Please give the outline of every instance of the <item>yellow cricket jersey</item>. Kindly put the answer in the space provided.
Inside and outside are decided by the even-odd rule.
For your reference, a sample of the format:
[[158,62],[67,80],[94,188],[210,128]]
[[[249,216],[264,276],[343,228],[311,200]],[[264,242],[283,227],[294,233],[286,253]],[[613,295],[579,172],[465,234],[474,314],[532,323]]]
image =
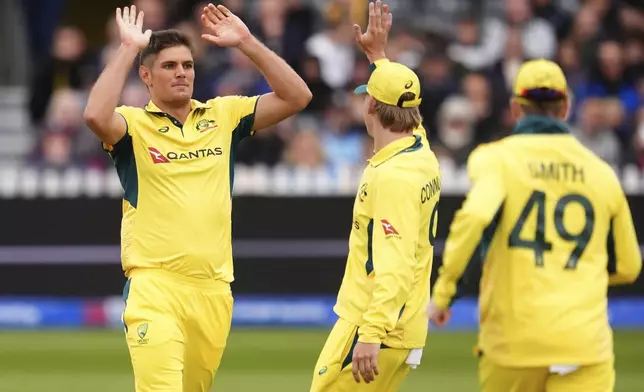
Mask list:
[[417,134],[392,142],[373,156],[363,174],[354,204],[353,225],[349,242],[350,248],[345,273],[334,310],[338,316],[359,327],[359,342],[382,343],[393,348],[415,348],[424,346],[428,327],[428,319],[425,313],[425,308],[429,300],[429,284],[434,250],[433,246],[441,184],[438,162],[425,139]]
[[132,268],[161,268],[183,275],[231,282],[233,278],[231,239],[231,197],[235,148],[241,139],[251,134],[258,97],[229,96],[216,98],[203,103],[193,100],[191,112],[184,124],[163,112],[151,101],[144,109],[123,106],[116,109],[127,121],[127,134],[115,145],[103,145],[113,159],[124,191],[121,243],[122,264],[127,276]]
[[638,277],[642,261],[629,207],[619,181],[611,167],[583,146],[570,134],[565,124],[544,117],[530,116],[520,122],[511,136],[478,148],[469,156],[468,167],[472,187],[464,203],[453,219],[444,253],[444,261],[432,293],[434,302],[441,308],[448,307],[456,292],[457,284],[475,251],[479,251],[483,262],[483,272],[480,288],[480,319],[479,350],[501,366],[544,366],[560,364],[584,365],[602,362],[612,357],[612,334],[607,315],[607,285],[632,282]]

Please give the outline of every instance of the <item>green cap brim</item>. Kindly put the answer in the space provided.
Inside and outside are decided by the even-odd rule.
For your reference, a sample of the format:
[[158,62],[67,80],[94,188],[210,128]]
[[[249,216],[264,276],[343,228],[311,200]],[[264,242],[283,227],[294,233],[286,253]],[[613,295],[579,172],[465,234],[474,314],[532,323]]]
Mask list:
[[354,94],[367,94],[367,85],[365,84],[366,85],[361,85],[354,89]]

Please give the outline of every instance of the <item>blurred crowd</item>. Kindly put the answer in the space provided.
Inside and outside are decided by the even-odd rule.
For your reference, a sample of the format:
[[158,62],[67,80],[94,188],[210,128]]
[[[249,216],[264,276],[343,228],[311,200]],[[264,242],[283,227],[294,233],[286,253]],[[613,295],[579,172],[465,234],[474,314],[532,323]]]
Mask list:
[[[573,1],[555,0],[497,0],[500,12],[485,12],[478,1],[456,0],[433,2],[434,6],[443,5],[449,29],[409,23],[420,13],[412,8],[422,2],[411,1],[404,18],[396,14],[387,52],[389,58],[416,69],[423,86],[421,111],[430,140],[443,165],[462,166],[475,145],[507,136],[513,125],[508,109],[511,87],[518,68],[525,59],[544,57],[558,61],[568,78],[573,97],[572,128],[579,140],[616,168],[632,163],[644,169],[644,1],[578,0]],[[246,22],[253,34],[288,61],[306,81],[314,95],[310,106],[301,114],[243,141],[236,156],[239,163],[331,169],[344,165],[362,165],[373,151],[361,118],[361,97],[350,94],[353,88],[369,79],[368,60],[356,49],[352,24],[366,26],[367,0],[330,0],[319,3],[302,0],[252,0],[223,0],[224,4]],[[83,31],[73,26],[57,27],[49,54],[34,66],[29,109],[32,123],[39,134],[37,147],[29,158],[31,164],[61,168],[73,166],[107,168],[112,165],[93,135],[83,126],[82,113],[89,90],[119,43],[118,31],[111,17],[105,29],[105,44],[97,49],[89,49]],[[137,0],[133,3],[145,13],[146,29],[177,28],[193,38],[196,66],[195,99],[204,100],[220,95],[257,95],[271,89],[252,63],[238,51],[209,46],[200,39],[199,11],[204,2],[193,0],[175,0],[171,8],[162,0]],[[122,96],[122,104],[142,107],[150,99],[134,68]]]

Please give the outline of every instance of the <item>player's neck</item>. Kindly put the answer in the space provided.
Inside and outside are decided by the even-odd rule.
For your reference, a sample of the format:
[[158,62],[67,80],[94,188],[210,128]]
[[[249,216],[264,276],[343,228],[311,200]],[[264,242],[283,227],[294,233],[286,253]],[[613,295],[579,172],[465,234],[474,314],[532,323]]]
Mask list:
[[190,101],[180,104],[175,105],[167,103],[157,99],[158,100],[152,99],[153,103],[163,112],[173,117],[177,120],[184,124],[191,110],[191,105]]
[[405,132],[395,133],[390,131],[390,130],[379,127],[373,134],[374,142],[374,154],[376,153],[391,143],[403,138],[408,137],[414,134],[411,132]]

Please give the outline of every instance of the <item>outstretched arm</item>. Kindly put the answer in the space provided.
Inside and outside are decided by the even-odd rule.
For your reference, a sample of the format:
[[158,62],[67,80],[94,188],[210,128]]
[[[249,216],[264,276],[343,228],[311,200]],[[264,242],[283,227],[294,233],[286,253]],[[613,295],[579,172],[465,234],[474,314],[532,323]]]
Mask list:
[[263,95],[257,103],[253,131],[269,127],[280,122],[304,109],[312,99],[312,94],[305,82],[284,60],[251,35],[246,25],[235,15],[222,5],[216,6],[210,4],[203,9],[202,22],[208,34],[202,34],[203,39],[223,47],[236,47],[252,60],[265,77],[274,92]]
[[121,44],[116,53],[99,77],[92,89],[84,113],[84,119],[88,126],[97,136],[103,142],[109,145],[114,145],[126,134],[127,125],[123,117],[115,111],[117,106],[129,71],[140,50],[148,44],[151,36],[151,31],[142,32],[144,14],[140,11],[137,18],[136,7],[132,6],[131,8],[125,7],[122,12],[118,7],[116,11],[116,19],[121,38]]

